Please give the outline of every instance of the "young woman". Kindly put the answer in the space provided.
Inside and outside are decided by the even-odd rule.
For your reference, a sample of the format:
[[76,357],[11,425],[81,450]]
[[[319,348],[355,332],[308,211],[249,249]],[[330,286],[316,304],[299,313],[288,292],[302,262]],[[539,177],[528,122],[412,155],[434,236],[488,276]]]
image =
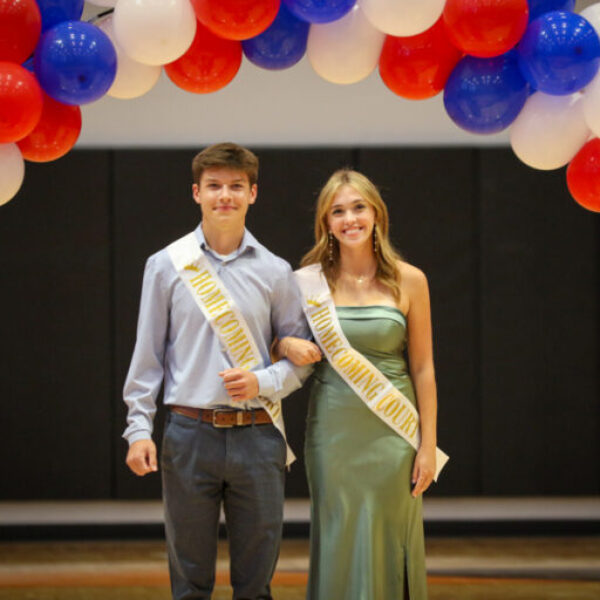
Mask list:
[[[320,193],[317,203],[314,246],[303,259],[302,266],[321,272],[328,285],[342,331],[352,347],[370,361],[417,410],[419,416],[420,442],[418,451],[372,411],[328,361],[322,361],[315,367],[308,415],[305,454],[311,498],[311,549],[308,600],[422,600],[427,597],[421,495],[430,485],[436,470],[436,422],[437,408],[428,286],[424,272],[400,259],[388,239],[388,212],[377,189],[362,173],[343,169],[333,174]],[[282,339],[278,350],[299,365],[315,361],[316,350],[310,342],[293,338]]]

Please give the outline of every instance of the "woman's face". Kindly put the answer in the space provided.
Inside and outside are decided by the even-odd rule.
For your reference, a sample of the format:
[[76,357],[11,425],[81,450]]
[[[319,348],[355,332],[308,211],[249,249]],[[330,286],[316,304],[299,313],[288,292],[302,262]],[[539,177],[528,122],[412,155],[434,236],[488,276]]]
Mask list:
[[328,228],[338,241],[341,247],[356,248],[367,246],[372,247],[372,233],[375,222],[375,212],[371,204],[366,201],[351,185],[343,185],[334,197],[327,213],[327,220]]

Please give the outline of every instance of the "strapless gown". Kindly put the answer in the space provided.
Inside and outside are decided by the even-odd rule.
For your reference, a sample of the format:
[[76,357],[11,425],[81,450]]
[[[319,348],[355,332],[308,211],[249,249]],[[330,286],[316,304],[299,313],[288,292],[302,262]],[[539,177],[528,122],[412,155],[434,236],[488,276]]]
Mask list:
[[[370,410],[331,367],[327,361],[322,361],[315,369],[310,397],[305,448],[306,467],[311,497],[310,567],[307,600],[426,600],[427,594],[421,496],[415,500],[411,495],[411,476],[415,454],[414,449]],[[406,341],[406,319],[398,309],[384,306],[337,307],[338,318],[349,343],[367,358],[415,405],[415,395],[405,359]]]

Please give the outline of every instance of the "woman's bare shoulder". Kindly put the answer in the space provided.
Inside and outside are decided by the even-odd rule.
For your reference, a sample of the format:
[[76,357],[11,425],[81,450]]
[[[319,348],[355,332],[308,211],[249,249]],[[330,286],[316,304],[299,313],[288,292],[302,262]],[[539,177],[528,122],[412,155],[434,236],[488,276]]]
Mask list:
[[401,284],[404,284],[408,286],[421,286],[427,284],[427,279],[425,273],[417,267],[409,263],[402,260],[398,260],[397,264],[399,271]]

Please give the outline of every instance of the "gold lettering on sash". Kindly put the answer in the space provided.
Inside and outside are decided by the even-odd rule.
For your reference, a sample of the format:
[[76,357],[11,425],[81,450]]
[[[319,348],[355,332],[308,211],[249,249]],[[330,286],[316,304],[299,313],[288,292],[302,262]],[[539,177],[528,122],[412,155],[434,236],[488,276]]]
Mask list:
[[224,333],[228,333],[235,329],[239,327],[239,322],[237,319],[233,318],[228,321],[222,325],[220,327],[222,332]]
[[375,408],[376,411],[380,411],[387,402],[394,397],[395,393],[392,391],[383,396],[378,403]]
[[204,270],[198,275],[189,280],[193,287],[200,287],[201,289],[205,286],[207,282],[212,283],[214,288],[214,283],[211,278],[211,275],[208,270]]
[[[416,431],[418,424],[418,422],[414,415],[409,414],[402,425],[401,424],[400,429],[404,431],[409,437],[412,437]],[[413,427],[412,433],[409,433],[409,428]]]
[[227,301],[226,299],[220,290],[216,290],[211,296],[205,298],[204,302],[207,309],[210,314],[216,313],[222,308],[227,307]]
[[190,283],[196,290],[208,312],[212,314],[216,312],[222,308],[227,307],[227,301],[222,291],[218,288],[216,283],[208,270],[205,270],[198,275],[190,279]]
[[347,349],[343,347],[334,350],[331,354],[331,359],[332,363],[336,363],[338,354],[347,352]]
[[246,369],[251,367],[254,359],[251,345],[232,310],[229,309],[214,319],[215,323],[221,333],[225,342],[235,361],[239,363],[242,368]]
[[224,338],[231,353],[237,362],[241,364],[241,368],[246,369],[252,366],[253,361],[252,350],[249,341],[244,334],[243,330],[240,328],[233,332],[230,336]]
[[281,412],[281,403],[279,402],[276,403],[266,398],[262,398],[262,401],[270,415],[272,420],[275,421],[279,416]]
[[241,364],[241,368],[246,369],[246,370],[254,366],[255,360],[251,353],[251,348],[249,344],[244,347],[244,351],[237,359]]
[[393,424],[398,426],[403,416],[407,409],[406,405],[400,405],[400,410],[396,413],[392,419]]
[[[417,420],[414,415],[408,415],[405,420],[400,427],[409,437],[413,437],[417,431],[419,424]],[[412,430],[409,434],[409,430],[412,426]]]
[[332,353],[333,349],[342,344],[342,341],[338,335],[331,317],[331,310],[326,306],[314,312],[310,315],[310,317],[316,331],[320,332],[319,340],[327,353]]
[[320,299],[313,297],[315,296],[311,296],[307,298],[307,304],[310,306],[320,307],[322,304],[322,302],[318,300]]
[[388,417],[391,418],[395,415],[400,408],[400,403],[398,399],[394,398],[393,400],[388,403],[383,411],[383,414]]
[[345,372],[352,382],[357,385],[368,371],[368,366],[362,363],[359,359],[355,357],[354,364],[351,364],[348,369],[345,370]]
[[373,386],[369,388],[365,388],[365,394],[367,398],[368,401],[371,401],[376,396],[379,391],[385,387],[384,383],[377,381],[376,381]]
[[328,329],[322,332],[320,340],[322,341],[323,345],[327,345],[327,342],[333,337],[337,337],[337,334],[334,327],[333,328],[333,324],[330,323]]
[[243,345],[248,343],[244,334],[243,330],[240,328],[227,338],[226,339],[228,346],[235,352],[239,346]]
[[349,353],[346,353],[345,355],[340,358],[337,362],[338,366],[343,369],[347,365],[352,362],[353,358]]
[[324,344],[324,348],[327,352],[332,353],[336,348],[342,344],[342,342],[337,335],[327,344]]
[[232,357],[242,368],[247,369],[253,366],[254,358],[251,345],[234,313],[229,307],[228,301],[224,293],[217,287],[217,283],[208,270],[204,270],[198,275],[189,280],[209,314],[215,314],[225,308],[223,312],[216,317],[214,321]]
[[331,315],[329,307],[325,306],[325,307],[319,310],[312,313],[310,317],[314,324],[315,324],[315,328],[319,331],[331,323]]
[[232,310],[227,310],[217,317],[215,318],[215,322],[221,329],[220,321],[225,318],[234,316],[234,315]]

